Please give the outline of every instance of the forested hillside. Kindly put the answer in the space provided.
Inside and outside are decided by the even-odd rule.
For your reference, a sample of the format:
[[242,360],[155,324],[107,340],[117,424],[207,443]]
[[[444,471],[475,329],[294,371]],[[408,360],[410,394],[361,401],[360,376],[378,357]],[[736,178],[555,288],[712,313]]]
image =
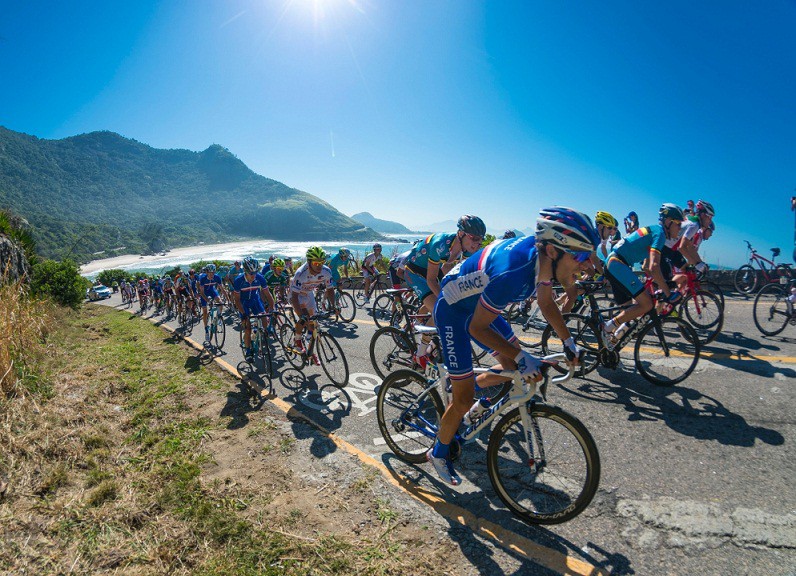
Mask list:
[[312,195],[254,173],[230,151],[215,144],[202,152],[157,149],[111,132],[96,132],[58,140],[45,140],[0,127],[0,208],[9,208],[29,222],[39,250],[44,256],[58,258],[69,256],[80,261],[130,252],[153,252],[180,245],[248,238],[271,238],[283,240],[364,240],[381,238],[379,234],[337,211],[334,207]]

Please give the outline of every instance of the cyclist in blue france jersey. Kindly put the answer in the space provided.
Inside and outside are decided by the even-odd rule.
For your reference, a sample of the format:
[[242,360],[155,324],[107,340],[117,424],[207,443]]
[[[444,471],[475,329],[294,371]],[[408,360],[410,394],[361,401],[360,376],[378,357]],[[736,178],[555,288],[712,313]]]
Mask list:
[[252,257],[246,257],[243,261],[243,272],[233,280],[233,296],[235,305],[239,313],[244,332],[244,355],[248,360],[251,356],[251,324],[249,316],[265,313],[264,300],[268,305],[269,309],[273,310],[275,305],[264,276],[258,272],[260,263]]
[[[406,262],[405,278],[427,310],[432,310],[440,292],[440,279],[446,274],[461,260],[477,251],[481,246],[487,228],[478,216],[464,215],[458,220],[458,232],[450,234],[442,233],[432,235],[418,242],[413,248]],[[434,324],[431,318],[429,325]]]
[[210,336],[208,322],[208,301],[214,301],[219,308],[219,314],[221,313],[222,305],[219,295],[218,290],[221,286],[223,281],[221,276],[216,273],[216,268],[215,264],[208,264],[206,267],[207,272],[200,275],[197,283],[198,293],[202,310],[203,322],[205,330],[205,342],[209,342]]
[[[520,347],[510,325],[500,313],[509,304],[522,301],[535,294],[541,311],[564,343],[564,350],[570,360],[576,364],[582,353],[569,332],[561,312],[554,300],[553,284],[556,280],[566,287],[573,284],[575,274],[586,266],[600,239],[588,216],[569,208],[555,206],[542,210],[538,219],[535,235],[493,242],[451,270],[442,280],[441,293],[434,310],[446,366],[452,383],[453,399],[441,419],[437,440],[426,456],[441,478],[449,484],[458,485],[461,481],[454,469],[450,457],[450,444],[463,418],[473,406],[476,381],[474,377],[470,341],[475,340],[481,347],[491,350],[499,363],[494,369],[518,370],[525,376],[540,380],[541,362]],[[491,386],[505,380],[493,374],[478,376],[478,387]]]
[[632,270],[634,264],[644,261],[644,271],[650,275],[670,303],[675,303],[681,299],[680,291],[671,291],[661,271],[661,254],[665,247],[667,240],[676,240],[679,234],[683,218],[682,210],[676,204],[664,203],[659,210],[659,224],[640,228],[616,244],[609,256],[605,267],[606,277],[610,282],[616,303],[622,305],[632,300],[636,303],[602,325],[604,340],[610,343],[620,339],[629,328],[628,323],[652,309],[653,305],[652,296],[645,291],[643,284]]
[[337,287],[341,278],[339,267],[344,267],[344,273],[345,277],[348,277],[348,269],[353,263],[353,259],[350,250],[344,247],[339,249],[338,253],[326,261],[326,264],[330,269],[332,276],[332,287]]

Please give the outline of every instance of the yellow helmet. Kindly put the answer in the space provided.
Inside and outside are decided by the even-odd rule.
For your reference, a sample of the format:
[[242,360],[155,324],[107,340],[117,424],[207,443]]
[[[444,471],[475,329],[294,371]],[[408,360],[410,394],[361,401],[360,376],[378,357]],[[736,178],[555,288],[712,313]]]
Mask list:
[[595,218],[595,223],[598,224],[609,227],[617,227],[618,223],[616,219],[609,213],[604,211],[598,211]]

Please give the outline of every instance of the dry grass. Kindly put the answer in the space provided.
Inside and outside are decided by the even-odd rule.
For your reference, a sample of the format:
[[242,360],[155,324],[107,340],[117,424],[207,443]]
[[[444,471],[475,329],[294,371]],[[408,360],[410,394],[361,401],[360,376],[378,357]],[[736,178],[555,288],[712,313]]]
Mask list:
[[48,303],[32,298],[29,294],[25,284],[21,282],[7,283],[0,284],[0,402],[10,397],[24,395],[24,382],[34,385],[37,372],[35,366],[36,359],[43,353],[45,339],[52,329],[54,321],[54,311]]

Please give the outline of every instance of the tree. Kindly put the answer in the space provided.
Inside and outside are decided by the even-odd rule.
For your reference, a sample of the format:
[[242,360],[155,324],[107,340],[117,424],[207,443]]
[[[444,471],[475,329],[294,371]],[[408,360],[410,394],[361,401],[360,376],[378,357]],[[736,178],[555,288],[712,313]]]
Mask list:
[[75,309],[79,308],[85,297],[85,291],[91,285],[88,281],[80,276],[78,267],[74,261],[66,260],[59,262],[51,260],[43,260],[34,265],[31,286],[33,293],[39,296],[50,297],[58,303]]

